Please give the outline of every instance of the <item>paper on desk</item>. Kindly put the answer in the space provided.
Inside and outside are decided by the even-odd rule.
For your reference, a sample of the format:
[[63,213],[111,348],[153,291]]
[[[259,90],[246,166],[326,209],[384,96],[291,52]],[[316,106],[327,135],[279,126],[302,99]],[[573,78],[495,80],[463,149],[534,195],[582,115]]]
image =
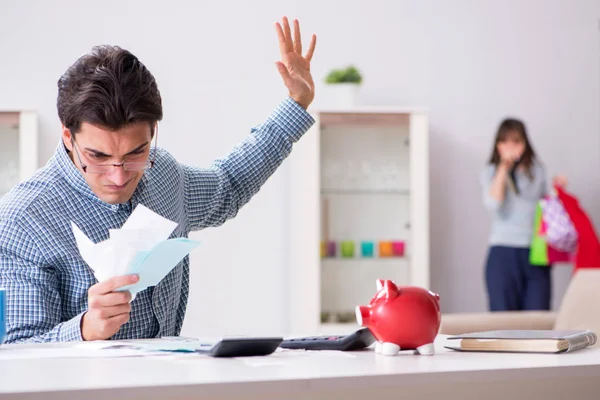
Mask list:
[[[93,348],[102,351],[107,350],[126,349],[138,351],[146,353],[153,354],[168,352],[177,353],[185,353],[204,352],[210,350],[220,340],[216,339],[207,339],[183,340],[164,338],[158,339],[125,340],[119,341],[105,341],[96,344]],[[84,345],[82,348],[88,349],[92,348]]]
[[126,357],[159,356],[164,356],[166,353],[155,351],[156,352],[141,351],[137,349],[127,348],[108,348],[101,351],[93,348],[67,347],[59,347],[55,348],[51,347],[37,348],[19,348],[17,344],[16,346],[11,348],[4,346],[0,352],[0,361],[7,360],[29,359],[70,358],[103,358]]
[[94,272],[97,280],[101,282],[115,276],[130,274],[138,274],[140,279],[136,284],[125,287],[118,290],[129,290],[134,298],[137,293],[151,286],[155,286],[192,250],[200,243],[186,238],[167,239],[178,224],[169,220],[152,211],[143,205],[138,205],[121,228],[109,230],[109,239],[99,243],[95,244],[72,222],[72,228],[81,256]]

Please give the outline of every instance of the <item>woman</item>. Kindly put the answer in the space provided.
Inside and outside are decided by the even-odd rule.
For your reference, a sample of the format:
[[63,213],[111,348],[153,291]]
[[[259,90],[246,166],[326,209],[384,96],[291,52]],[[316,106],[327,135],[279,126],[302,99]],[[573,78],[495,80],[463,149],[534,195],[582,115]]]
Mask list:
[[[490,235],[485,274],[490,311],[536,310],[549,310],[551,299],[551,266],[534,266],[529,263],[529,248],[532,237],[536,203],[547,194],[546,171],[536,156],[527,136],[525,125],[518,119],[505,119],[499,126],[489,164],[482,174],[481,181],[483,187],[484,205],[493,212],[492,230]],[[566,183],[564,177],[557,177],[554,183],[562,185]]]

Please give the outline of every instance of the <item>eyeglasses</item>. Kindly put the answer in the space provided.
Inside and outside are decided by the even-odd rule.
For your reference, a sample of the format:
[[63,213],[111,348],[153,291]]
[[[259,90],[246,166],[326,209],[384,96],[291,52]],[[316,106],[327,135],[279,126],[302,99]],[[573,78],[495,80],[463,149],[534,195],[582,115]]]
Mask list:
[[82,160],[77,144],[75,142],[73,134],[71,134],[71,140],[79,161],[84,172],[84,173],[97,174],[103,174],[112,172],[116,167],[123,167],[127,171],[143,171],[153,167],[156,157],[158,130],[158,126],[156,126],[155,135],[155,142],[152,160],[147,160],[144,162],[126,162],[107,164],[94,165],[92,164],[85,164]]

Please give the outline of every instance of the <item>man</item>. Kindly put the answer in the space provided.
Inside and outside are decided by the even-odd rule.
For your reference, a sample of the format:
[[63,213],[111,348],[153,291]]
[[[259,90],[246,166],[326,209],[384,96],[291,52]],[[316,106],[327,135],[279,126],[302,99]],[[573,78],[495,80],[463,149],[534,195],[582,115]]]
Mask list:
[[294,20],[294,37],[286,17],[275,25],[281,56],[276,66],[289,93],[264,123],[253,129],[250,135],[225,158],[204,169],[179,164],[169,153],[157,147],[158,123],[162,118],[161,98],[154,77],[134,55],[117,47],[97,47],[76,61],[59,80],[57,108],[62,125],[62,139],[49,163],[29,180],[17,186],[0,201],[0,286],[7,291],[7,342],[40,342],[140,338],[178,335],[184,319],[189,287],[189,261],[187,257],[157,285],[139,293],[132,302],[129,292],[116,290],[139,280],[137,276],[121,276],[97,283],[92,271],[80,256],[70,225],[74,221],[94,243],[108,239],[110,229],[121,227],[138,203],[179,224],[171,237],[185,237],[191,231],[220,225],[237,214],[289,154],[293,145],[315,122],[306,111],[314,96],[314,85],[309,68],[317,37],[313,36],[303,57],[298,20]]

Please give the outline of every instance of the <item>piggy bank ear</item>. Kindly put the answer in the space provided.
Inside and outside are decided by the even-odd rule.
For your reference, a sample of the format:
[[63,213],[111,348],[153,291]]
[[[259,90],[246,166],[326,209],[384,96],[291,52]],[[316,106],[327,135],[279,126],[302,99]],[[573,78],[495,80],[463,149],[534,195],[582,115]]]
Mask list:
[[395,298],[398,294],[398,289],[396,285],[391,281],[387,279],[384,283],[384,292],[387,299]]
[[383,289],[384,285],[384,280],[380,279],[379,278],[376,282],[376,287],[377,291],[379,291]]

